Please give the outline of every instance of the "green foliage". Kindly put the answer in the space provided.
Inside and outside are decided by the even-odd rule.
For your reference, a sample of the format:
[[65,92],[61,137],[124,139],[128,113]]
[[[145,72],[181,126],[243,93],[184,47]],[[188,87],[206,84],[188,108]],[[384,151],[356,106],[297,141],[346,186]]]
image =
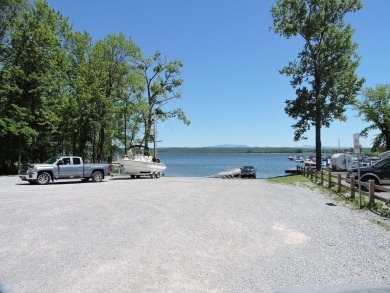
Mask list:
[[310,179],[304,176],[300,175],[288,175],[286,176],[274,177],[266,180],[272,183],[287,184],[295,184],[306,183],[310,182]]
[[344,112],[346,106],[352,104],[357,93],[360,89],[364,81],[356,76],[355,71],[358,66],[360,57],[356,53],[357,44],[352,41],[353,30],[351,26],[344,23],[344,16],[349,12],[355,12],[363,6],[360,0],[348,0],[344,1],[332,0],[278,0],[271,10],[274,26],[274,32],[287,38],[294,36],[300,36],[304,42],[304,49],[298,53],[298,60],[291,62],[279,72],[291,77],[291,85],[296,91],[296,98],[286,100],[285,110],[288,115],[298,121],[292,126],[295,130],[293,140],[307,139],[304,135],[313,125],[316,131],[316,147],[317,169],[320,170],[321,142],[321,127],[329,127],[334,118],[342,121],[346,119]]
[[181,68],[183,67],[183,63],[179,60],[169,61],[157,50],[152,56],[139,58],[138,62],[137,69],[144,82],[145,90],[145,95],[141,97],[144,104],[144,110],[142,113],[142,119],[144,126],[144,135],[142,141],[145,144],[153,140],[152,131],[152,127],[155,120],[164,120],[172,118],[176,118],[184,122],[184,124],[189,125],[190,123],[185,114],[181,109],[167,109],[167,106],[172,100],[181,99],[181,93],[179,89],[183,82],[183,81],[180,77]]
[[360,134],[362,136],[367,137],[369,131],[374,130],[379,130],[379,132],[373,140],[373,150],[382,150],[383,147],[386,150],[390,150],[390,84],[386,84],[384,85],[378,85],[373,88],[367,88],[362,91],[362,99],[357,100],[355,104],[355,109],[357,109],[359,116],[363,116],[363,120],[372,124],[362,130]]
[[56,130],[58,120],[54,110],[61,103],[56,90],[64,81],[63,68],[66,63],[66,52],[63,46],[63,37],[70,29],[66,19],[52,9],[43,1],[34,1],[35,5],[18,10],[18,14],[9,27],[8,36],[3,44],[5,49],[1,51],[0,86],[1,105],[0,110],[0,124],[3,129],[0,133],[1,145],[1,173],[12,171],[16,167],[13,163],[22,157],[40,160],[47,157],[47,145],[53,142],[52,137]]
[[[129,143],[140,142],[151,134],[141,136],[142,126],[150,132],[150,121],[151,113],[157,113],[157,118],[162,120],[175,117],[189,124],[182,109],[171,109],[167,108],[171,100],[181,96],[178,90],[182,83],[179,76],[182,65],[180,61],[167,62],[158,52],[151,58],[143,58],[141,50],[132,40],[121,33],[117,35],[111,34],[100,40],[94,41],[88,33],[74,31],[66,18],[49,6],[46,0],[37,0],[32,3],[26,0],[5,0],[0,2],[0,174],[15,174],[20,163],[35,161],[44,161],[49,156],[60,154],[73,154],[82,156],[88,161],[110,161],[114,153],[124,149]],[[139,68],[140,64],[144,64],[148,69]]]

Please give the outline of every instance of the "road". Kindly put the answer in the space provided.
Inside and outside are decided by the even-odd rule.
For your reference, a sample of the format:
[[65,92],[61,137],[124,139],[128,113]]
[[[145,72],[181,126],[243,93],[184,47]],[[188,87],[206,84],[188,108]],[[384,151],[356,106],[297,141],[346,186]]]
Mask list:
[[228,179],[163,177],[159,179],[136,179],[120,178],[106,179],[101,183],[62,182],[41,186],[24,183],[14,176],[2,176],[0,180],[0,283],[4,292],[273,292],[277,289],[292,286],[314,286],[338,284],[390,284],[390,233],[372,221],[373,214],[351,209],[332,200],[315,187],[273,184],[261,179]]

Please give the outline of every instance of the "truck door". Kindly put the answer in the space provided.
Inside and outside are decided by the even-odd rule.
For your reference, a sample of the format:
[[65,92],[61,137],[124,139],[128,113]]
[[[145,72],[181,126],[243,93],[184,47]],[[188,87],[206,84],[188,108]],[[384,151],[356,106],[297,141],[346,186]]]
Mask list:
[[58,166],[59,168],[59,172],[58,177],[61,178],[81,178],[83,173],[82,166],[80,158],[78,158],[64,157],[62,161],[63,161],[63,164]]
[[382,184],[386,184],[386,185],[390,184],[390,159],[383,167],[382,169],[383,173],[381,180],[382,178]]
[[74,157],[72,158],[73,162],[72,168],[73,172],[75,178],[81,178],[83,175],[83,165],[80,158],[78,157]]

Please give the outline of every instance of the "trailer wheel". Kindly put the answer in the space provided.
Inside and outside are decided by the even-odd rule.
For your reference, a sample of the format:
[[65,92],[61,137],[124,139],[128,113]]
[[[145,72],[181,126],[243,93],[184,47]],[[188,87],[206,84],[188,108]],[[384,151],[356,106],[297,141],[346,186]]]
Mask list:
[[95,182],[101,182],[103,178],[103,175],[101,171],[95,171],[92,175],[92,181]]
[[46,185],[50,182],[51,178],[50,174],[47,173],[47,172],[43,172],[39,174],[37,178],[37,183],[40,185]]
[[130,175],[131,178],[134,179],[136,178],[136,175]]
[[155,174],[157,179],[160,178],[161,175],[160,172],[156,172],[156,174]]
[[151,173],[150,176],[152,179],[156,178],[156,174],[155,173]]

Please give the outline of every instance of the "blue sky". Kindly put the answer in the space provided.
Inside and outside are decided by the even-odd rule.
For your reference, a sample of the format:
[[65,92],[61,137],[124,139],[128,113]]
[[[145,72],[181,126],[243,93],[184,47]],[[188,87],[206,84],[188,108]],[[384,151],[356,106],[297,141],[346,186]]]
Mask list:
[[[293,142],[294,129],[290,126],[296,122],[284,113],[285,100],[294,98],[294,91],[290,85],[288,77],[280,75],[278,71],[290,61],[294,60],[302,47],[302,41],[297,37],[288,40],[273,33],[269,29],[272,25],[271,6],[275,4],[274,0],[115,0],[108,1],[86,0],[48,0],[49,5],[69,18],[75,30],[87,30],[95,40],[103,38],[109,33],[123,32],[142,48],[145,55],[150,55],[156,50],[163,52],[169,60],[180,59],[184,64],[182,75],[184,82],[182,89],[182,98],[171,106],[182,108],[191,122],[191,126],[186,126],[181,122],[174,119],[161,123],[158,128],[160,147],[198,147],[225,144],[236,144],[254,146],[295,147],[306,145],[315,145],[315,134],[313,129],[307,133],[308,140]],[[358,76],[366,78],[365,88],[381,84],[390,83],[390,61],[388,52],[390,43],[390,23],[388,19],[390,8],[390,0],[365,0],[363,9],[354,14],[348,14],[347,19],[356,30],[354,40],[359,43],[358,53],[362,56],[361,64],[357,71]],[[353,147],[353,133],[359,132],[368,125],[350,109],[346,113],[348,117],[347,122],[333,122],[330,127],[322,129],[322,145]],[[371,132],[367,139],[360,138],[360,144],[369,148],[375,132]]]

